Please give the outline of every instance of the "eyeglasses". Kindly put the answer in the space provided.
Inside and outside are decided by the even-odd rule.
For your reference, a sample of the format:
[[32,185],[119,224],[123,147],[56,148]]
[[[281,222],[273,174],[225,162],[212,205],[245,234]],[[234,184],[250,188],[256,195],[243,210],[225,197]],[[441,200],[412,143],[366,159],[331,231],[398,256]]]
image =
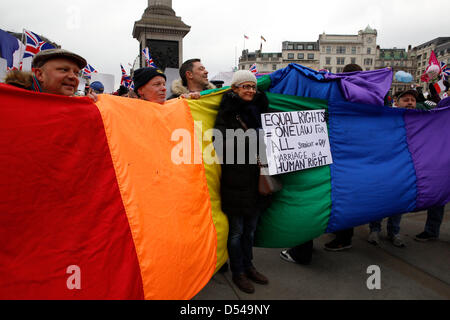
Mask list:
[[237,87],[241,87],[245,90],[252,90],[256,91],[256,87],[257,89],[256,85],[241,85]]

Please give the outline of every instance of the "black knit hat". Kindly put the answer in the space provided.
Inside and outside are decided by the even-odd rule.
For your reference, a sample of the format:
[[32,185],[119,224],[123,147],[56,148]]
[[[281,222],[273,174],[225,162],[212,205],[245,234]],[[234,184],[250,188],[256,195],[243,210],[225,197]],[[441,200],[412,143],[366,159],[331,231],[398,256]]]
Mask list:
[[135,71],[134,73],[133,80],[135,88],[134,89],[135,92],[138,93],[138,89],[146,84],[155,77],[157,76],[161,76],[166,80],[167,80],[166,75],[160,70],[156,68],[147,67],[145,68],[141,68]]

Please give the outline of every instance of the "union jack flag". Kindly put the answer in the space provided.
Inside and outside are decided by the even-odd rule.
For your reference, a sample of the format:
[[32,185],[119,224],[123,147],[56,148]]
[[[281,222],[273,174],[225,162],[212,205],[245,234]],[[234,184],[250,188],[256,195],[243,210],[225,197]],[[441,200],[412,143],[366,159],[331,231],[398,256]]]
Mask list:
[[130,76],[128,76],[125,70],[122,65],[120,65],[121,67],[122,76],[121,81],[121,85],[125,86],[126,88],[130,88],[131,84],[132,84],[132,80]]
[[254,64],[250,67],[249,71],[255,74],[258,73],[257,66],[256,68],[256,63]]
[[82,70],[82,74],[85,78],[90,79],[91,79],[91,73],[98,73],[98,72],[94,67],[89,64]]
[[142,51],[146,61],[146,67],[150,67],[157,68],[156,64],[154,62],[150,54],[149,49],[147,46],[143,51]]
[[24,29],[24,33],[26,38],[26,43],[25,41],[26,46],[23,58],[32,57],[34,57],[38,52],[50,49],[54,49],[55,47],[49,43],[42,40],[39,36],[32,32]]
[[442,61],[441,63],[440,61],[441,72],[443,79],[446,80],[450,77],[450,70],[447,65],[447,63]]

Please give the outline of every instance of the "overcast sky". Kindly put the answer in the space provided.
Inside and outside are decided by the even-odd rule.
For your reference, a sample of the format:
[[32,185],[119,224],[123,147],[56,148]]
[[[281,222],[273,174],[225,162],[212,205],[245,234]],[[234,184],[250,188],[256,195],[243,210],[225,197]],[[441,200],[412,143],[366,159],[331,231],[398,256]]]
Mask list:
[[[263,44],[263,52],[281,52],[282,41],[317,41],[319,34],[325,32],[331,34],[354,34],[369,25],[378,31],[377,44],[384,48],[407,48],[409,44],[416,46],[440,36],[450,36],[450,0],[435,0],[431,1],[415,0],[318,0],[306,1],[284,0],[230,0],[226,1],[206,0],[173,0],[173,9],[192,30],[184,39],[184,49],[183,60],[195,57],[201,58],[210,73],[210,78],[222,71],[231,71],[244,46],[244,33],[251,39],[245,41],[246,49],[253,51],[259,48],[261,34],[268,41]],[[129,71],[128,63],[132,63],[139,53],[139,42],[132,37],[134,22],[140,19],[148,4],[147,0],[120,1],[116,0],[67,0],[63,1],[51,0],[16,0],[0,2],[0,28],[9,31],[22,32],[23,28],[45,36],[65,48],[84,56],[99,72],[114,74],[118,84],[121,80],[120,63]]]

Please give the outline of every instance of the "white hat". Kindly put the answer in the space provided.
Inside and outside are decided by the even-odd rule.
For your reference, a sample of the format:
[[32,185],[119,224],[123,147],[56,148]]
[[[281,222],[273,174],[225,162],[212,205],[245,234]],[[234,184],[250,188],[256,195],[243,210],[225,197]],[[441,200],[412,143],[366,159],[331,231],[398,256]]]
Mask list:
[[240,70],[235,72],[232,79],[231,86],[237,86],[245,82],[254,82],[256,85],[257,81],[256,76],[251,72],[247,70]]

